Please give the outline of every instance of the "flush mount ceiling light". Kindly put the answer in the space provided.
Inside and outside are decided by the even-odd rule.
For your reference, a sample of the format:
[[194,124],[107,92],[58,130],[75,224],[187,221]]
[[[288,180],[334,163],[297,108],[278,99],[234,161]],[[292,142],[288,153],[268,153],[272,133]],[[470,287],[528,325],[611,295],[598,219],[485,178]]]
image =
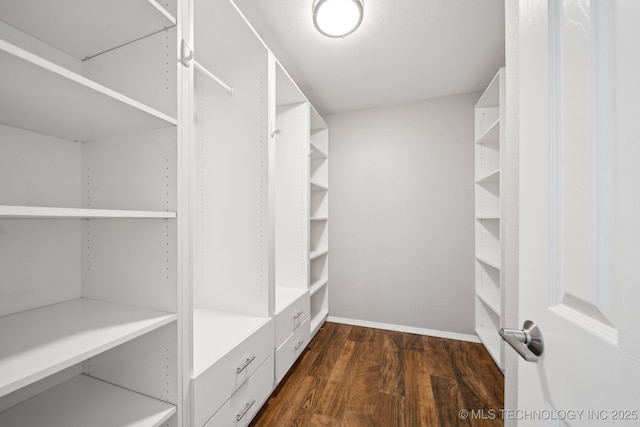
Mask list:
[[314,0],[313,7],[313,17],[314,25],[320,33],[328,37],[337,38],[344,37],[352,33],[358,28],[362,21],[363,17],[363,0]]

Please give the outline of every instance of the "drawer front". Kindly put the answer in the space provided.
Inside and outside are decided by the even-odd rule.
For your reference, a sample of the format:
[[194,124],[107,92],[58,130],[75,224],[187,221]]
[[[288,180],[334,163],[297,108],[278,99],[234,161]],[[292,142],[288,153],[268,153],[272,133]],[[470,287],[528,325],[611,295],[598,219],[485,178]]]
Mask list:
[[282,344],[298,326],[300,326],[304,319],[310,315],[310,297],[308,292],[307,292],[275,316],[275,346],[276,348]]
[[310,339],[310,316],[308,316],[296,330],[281,346],[276,349],[276,383],[279,383],[289,369],[307,346]]
[[273,353],[274,322],[270,320],[219,360],[213,365],[192,380],[193,388],[192,394],[193,410],[194,426],[202,426],[232,395],[263,363]]
[[209,421],[205,427],[243,427],[247,426],[270,395],[273,389],[274,360],[272,355],[259,368],[246,382],[220,409]]

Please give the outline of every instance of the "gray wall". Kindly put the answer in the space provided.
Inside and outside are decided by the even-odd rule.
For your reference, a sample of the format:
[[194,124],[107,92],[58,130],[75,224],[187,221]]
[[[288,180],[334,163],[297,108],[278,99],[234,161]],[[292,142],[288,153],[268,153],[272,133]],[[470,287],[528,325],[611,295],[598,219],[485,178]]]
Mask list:
[[327,116],[330,132],[330,315],[359,321],[374,322],[464,334],[474,334],[473,121],[473,107],[481,93],[474,93],[427,100],[422,102]]

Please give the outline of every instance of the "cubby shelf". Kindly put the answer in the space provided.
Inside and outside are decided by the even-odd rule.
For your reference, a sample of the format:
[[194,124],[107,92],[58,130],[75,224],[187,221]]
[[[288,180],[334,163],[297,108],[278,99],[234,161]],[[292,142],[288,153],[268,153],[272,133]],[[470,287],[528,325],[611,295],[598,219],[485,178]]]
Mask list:
[[496,121],[491,124],[487,131],[480,136],[476,142],[478,144],[499,143],[500,120],[496,118]]
[[500,268],[500,263],[499,259],[498,254],[481,253],[477,253],[476,255],[476,259],[481,262],[489,266],[499,270]]
[[501,311],[500,306],[500,295],[496,293],[478,291],[477,294],[478,299],[483,303],[497,315],[499,316]]
[[479,184],[497,182],[499,182],[500,174],[500,173],[499,169],[491,172],[477,179],[475,183]]
[[16,84],[11,78],[0,79],[0,122],[8,125],[70,140],[83,142],[136,132],[177,125],[176,119],[141,103],[2,40],[0,40],[0,65],[6,75],[21,76],[22,79],[29,80],[29,84]]
[[328,191],[328,187],[318,183],[312,182],[310,183],[311,191]]
[[0,396],[4,395],[132,339],[142,335],[176,320],[178,315],[82,298],[1,317],[0,324]]
[[314,159],[327,159],[328,155],[316,145],[312,142],[310,144],[311,148],[311,152],[310,157]]
[[318,249],[311,251],[309,257],[310,260],[313,260],[327,254],[328,253],[328,249]]
[[122,210],[92,209],[76,208],[41,207],[25,206],[0,206],[0,218],[11,219],[53,219],[58,218],[62,219],[77,218],[142,218],[176,218],[176,212],[148,211]]
[[310,294],[313,295],[317,293],[322,288],[327,285],[328,281],[328,279],[324,278],[322,279],[312,279],[310,287]]
[[155,427],[163,425],[176,411],[175,406],[85,375],[78,375],[0,414],[0,426],[39,426],[58,427],[81,426],[104,427],[114,426],[143,427]]

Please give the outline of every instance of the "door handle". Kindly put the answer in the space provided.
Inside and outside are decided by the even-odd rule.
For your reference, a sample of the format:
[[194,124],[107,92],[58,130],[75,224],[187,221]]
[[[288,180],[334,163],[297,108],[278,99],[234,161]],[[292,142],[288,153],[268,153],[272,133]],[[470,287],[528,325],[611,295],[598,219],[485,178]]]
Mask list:
[[500,336],[523,357],[526,361],[537,362],[539,355],[540,357],[543,353],[544,346],[541,332],[539,328],[534,322],[528,320],[524,322],[522,330],[501,328],[499,332]]

